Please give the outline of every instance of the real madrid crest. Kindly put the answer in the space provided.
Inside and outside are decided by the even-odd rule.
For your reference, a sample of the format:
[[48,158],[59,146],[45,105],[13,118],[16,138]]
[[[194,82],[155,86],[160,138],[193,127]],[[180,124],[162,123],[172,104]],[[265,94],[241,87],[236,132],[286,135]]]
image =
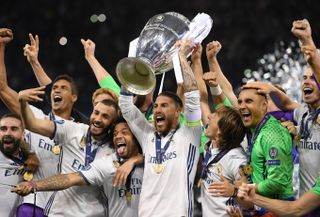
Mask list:
[[120,163],[116,160],[113,160],[113,164],[115,168],[119,168],[120,167]]
[[80,146],[83,150],[86,145],[86,138],[84,135],[81,139],[79,146]]
[[223,167],[221,163],[218,163],[215,168],[216,170],[216,172],[218,175],[222,175],[223,169]]

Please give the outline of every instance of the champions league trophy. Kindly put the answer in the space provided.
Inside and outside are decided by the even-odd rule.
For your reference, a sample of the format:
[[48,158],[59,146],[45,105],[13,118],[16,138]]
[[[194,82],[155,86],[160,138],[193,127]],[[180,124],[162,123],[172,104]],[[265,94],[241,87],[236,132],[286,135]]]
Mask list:
[[[155,88],[156,82],[155,76],[171,70],[174,64],[173,61],[172,61],[174,57],[178,58],[178,50],[174,45],[178,40],[186,38],[191,38],[194,43],[200,42],[207,36],[211,29],[212,25],[212,19],[207,14],[198,14],[191,23],[187,18],[180,14],[175,12],[169,12],[156,15],[149,19],[137,40],[134,54],[130,57],[124,58],[117,63],[116,71],[119,82],[128,90],[134,94],[145,95],[151,92]],[[181,68],[179,62],[175,64],[179,66],[174,68]]]

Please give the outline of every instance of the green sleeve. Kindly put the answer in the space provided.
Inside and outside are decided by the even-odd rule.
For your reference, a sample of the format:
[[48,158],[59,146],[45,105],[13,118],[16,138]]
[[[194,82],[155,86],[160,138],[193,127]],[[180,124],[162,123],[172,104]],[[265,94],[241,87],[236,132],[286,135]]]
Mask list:
[[216,105],[215,104],[215,109],[219,108],[220,106],[224,105],[228,107],[233,107],[233,106],[230,100],[226,97],[223,102]]
[[278,129],[271,128],[269,132],[263,135],[261,142],[261,146],[263,150],[265,161],[265,174],[264,172],[265,179],[258,183],[258,192],[263,195],[268,196],[279,195],[291,197],[292,191],[292,170],[293,166],[292,153],[292,141],[289,133],[286,133],[278,127]]
[[105,88],[109,88],[114,91],[118,94],[120,94],[120,90],[121,90],[119,86],[115,81],[112,76],[109,75],[107,76],[99,82],[100,87]]
[[205,145],[208,141],[209,140],[206,136],[204,130],[204,128],[202,128],[201,133],[201,137],[200,150],[199,148],[200,154],[201,154],[205,152]]
[[320,177],[318,177],[316,184],[311,190],[311,192],[315,193],[317,196],[320,196]]

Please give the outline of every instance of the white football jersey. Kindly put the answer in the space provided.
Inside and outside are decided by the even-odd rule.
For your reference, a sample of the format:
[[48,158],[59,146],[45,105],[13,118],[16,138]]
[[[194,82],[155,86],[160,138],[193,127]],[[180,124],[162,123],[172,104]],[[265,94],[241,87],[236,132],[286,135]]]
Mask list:
[[[75,216],[98,217],[106,215],[105,198],[101,191],[102,189],[97,186],[77,186],[61,191],[55,192],[50,199],[46,207],[45,213],[50,217],[68,217]],[[85,165],[86,145],[85,140],[89,126],[84,124],[63,120],[56,120],[55,122],[56,130],[54,140],[62,145],[61,154],[61,172],[62,174],[74,172],[82,170]],[[91,150],[98,149],[95,158],[97,159],[113,153],[114,149],[109,146],[109,143],[99,145],[99,141],[95,141],[92,137]]]
[[[216,163],[209,164],[207,176],[205,180],[202,180],[201,188],[201,192],[202,200],[201,199],[203,217],[213,217],[211,216],[220,217],[229,217],[226,211],[227,207],[226,203],[229,198],[227,197],[215,197],[211,195],[208,191],[209,185],[213,182],[220,182],[222,181],[220,177],[221,175],[227,178],[227,179],[231,184],[235,180],[240,179],[240,166],[247,165],[247,159],[243,150],[240,146],[239,148],[232,149],[226,154]],[[212,155],[208,162],[212,161],[220,151],[216,148],[210,150]]]
[[[30,149],[35,152],[39,160],[40,164],[38,170],[34,174],[33,179],[36,180],[43,179],[58,173],[59,154],[53,154],[52,149],[55,144],[53,140],[49,138],[36,133],[30,132],[32,131],[25,130],[25,137],[27,142],[30,146]],[[36,198],[36,205],[44,209],[49,199],[53,192],[38,192]],[[33,106],[30,107],[36,117],[40,119],[49,119],[49,116],[45,115],[43,111]],[[33,193],[23,197],[23,203],[27,203],[34,204],[34,197]],[[62,119],[57,116],[54,117],[58,120]]]
[[[320,163],[320,125],[319,121],[320,115],[319,115],[316,123],[311,124],[310,130],[310,134],[309,138],[300,140],[298,146],[297,144],[299,155],[299,168],[300,188],[299,192],[300,196],[311,189],[316,182],[318,177],[320,176],[320,171],[319,167]],[[305,121],[309,116],[309,110],[307,104],[303,103],[298,108],[294,110],[294,119],[298,124],[298,133],[299,131],[300,125],[303,115],[308,112],[305,118]]]
[[10,192],[10,191],[12,187],[6,185],[16,185],[23,180],[23,176],[24,170],[18,170],[18,169],[21,165],[15,162],[9,158],[7,157],[0,151],[0,206],[0,212],[1,216],[12,217],[16,216],[15,215],[16,207],[17,207],[21,198],[18,194]]
[[180,126],[176,131],[172,131],[164,137],[161,137],[161,147],[163,148],[168,141],[171,140],[167,149],[163,157],[162,167],[159,172],[157,168],[155,141],[155,129],[149,123],[141,112],[133,105],[132,96],[120,95],[119,104],[123,115],[142,148],[145,156],[145,162],[142,192],[140,197],[139,212],[139,217],[171,217],[184,216],[189,217],[193,216],[194,201],[193,200],[193,185],[197,164],[199,157],[199,149],[201,129],[200,121],[201,115],[198,90],[185,93],[185,108],[186,126]]
[[113,187],[112,183],[112,179],[117,168],[115,166],[113,162],[118,160],[115,153],[113,155],[97,159],[92,162],[89,166],[84,168],[80,173],[84,178],[88,184],[96,186],[103,186],[104,192],[108,200],[108,212],[110,217],[122,217],[127,216],[134,217],[138,217],[138,208],[142,182],[143,173],[143,169],[141,166],[134,169],[131,176],[130,185],[130,191],[132,196],[131,201],[128,201],[126,197],[126,186],[119,187]]

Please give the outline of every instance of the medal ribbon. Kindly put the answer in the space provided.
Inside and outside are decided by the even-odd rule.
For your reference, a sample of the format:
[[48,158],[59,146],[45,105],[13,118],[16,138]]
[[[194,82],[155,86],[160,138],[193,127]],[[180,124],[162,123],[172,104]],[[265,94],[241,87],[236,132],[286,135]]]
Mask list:
[[[131,178],[133,173],[135,169],[135,165],[127,177],[126,184],[125,182],[126,192],[130,192],[131,193],[130,189],[131,187]],[[125,160],[124,160],[119,156],[117,152],[116,151],[117,162],[121,165],[125,163],[127,161]]]
[[207,178],[208,169],[209,165],[219,162],[230,150],[230,149],[221,150],[211,161],[209,161],[212,156],[211,149],[211,147],[208,147],[206,151],[205,158],[203,162],[202,163],[202,167],[201,178],[203,179]]
[[90,128],[88,128],[86,138],[86,148],[85,153],[86,151],[85,158],[85,166],[89,165],[95,158],[97,151],[98,150],[100,145],[105,144],[108,140],[108,135],[103,139],[98,147],[92,151],[91,150],[91,145],[92,147],[91,141],[91,137]]
[[96,155],[98,148],[97,148],[92,151],[91,150],[91,145],[92,147],[91,141],[91,137],[90,128],[88,128],[86,138],[86,147],[85,162],[85,166],[89,165],[94,159]]
[[27,160],[25,159],[24,158],[21,152],[19,150],[18,157],[12,156],[8,156],[9,158],[19,165],[24,165],[24,160]]
[[[54,122],[56,119],[55,120],[55,116],[51,111],[49,114],[49,119]],[[59,144],[57,144],[57,143],[54,139],[53,141],[55,146],[59,146]]]
[[177,128],[172,134],[163,148],[161,148],[161,139],[160,135],[156,132],[155,134],[156,138],[155,142],[156,154],[156,158],[157,164],[162,164],[162,158],[165,153],[167,150],[171,142],[172,138],[177,130],[178,130],[179,126]]
[[247,133],[248,150],[247,153],[248,157],[248,161],[250,164],[251,160],[251,155],[253,147],[254,144],[261,130],[266,123],[269,119],[271,116],[270,114],[266,114],[262,120],[258,125],[253,136],[251,132],[250,133],[250,129]]
[[[246,135],[247,137],[248,147],[247,154],[248,160],[248,164],[252,169],[251,161],[251,157],[253,146],[256,140],[256,139],[260,132],[263,127],[269,119],[272,116],[268,113],[267,113],[262,120],[258,125],[254,133],[254,136],[249,129]],[[249,183],[253,183],[251,175],[253,174],[251,174],[247,176],[247,181],[248,179]]]

